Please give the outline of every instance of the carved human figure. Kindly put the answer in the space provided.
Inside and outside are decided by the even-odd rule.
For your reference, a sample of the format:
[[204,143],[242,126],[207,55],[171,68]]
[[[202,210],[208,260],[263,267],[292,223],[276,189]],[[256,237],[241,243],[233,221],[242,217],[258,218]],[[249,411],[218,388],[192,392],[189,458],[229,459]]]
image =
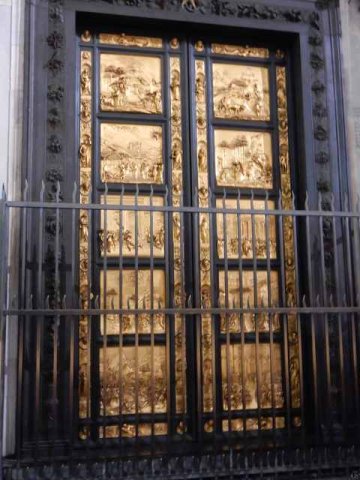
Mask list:
[[202,73],[198,73],[196,77],[196,85],[195,89],[198,102],[202,102],[204,98],[204,78]]
[[180,238],[181,228],[180,215],[178,214],[174,214],[173,219],[173,234],[175,239],[179,240]]
[[181,6],[183,7],[181,8],[190,8],[195,10],[198,7],[197,0],[182,0]]
[[81,118],[83,122],[88,123],[91,119],[91,115],[90,102],[86,100],[82,100],[81,103]]
[[80,163],[81,167],[90,167],[91,159],[90,153],[91,151],[91,139],[90,135],[86,134],[84,135],[83,136],[83,140],[81,144],[79,149]]
[[198,154],[198,164],[199,170],[203,172],[206,171],[207,163],[206,151],[204,147],[202,145],[199,149]]
[[175,141],[173,147],[172,157],[173,167],[175,169],[181,169],[182,163],[182,153],[180,145],[178,141]]
[[202,244],[207,244],[209,241],[209,230],[207,218],[206,216],[203,216],[201,220],[200,231],[200,235]]
[[173,99],[174,101],[178,101],[180,98],[180,75],[178,71],[176,70],[174,70],[171,83],[171,90],[173,94]]
[[91,79],[90,74],[88,68],[84,68],[81,73],[81,77],[80,79],[81,85],[81,89],[82,95],[90,95],[91,91]]
[[87,212],[83,212],[80,216],[80,221],[79,219],[80,225],[80,238],[82,242],[87,242],[88,240],[88,217]]

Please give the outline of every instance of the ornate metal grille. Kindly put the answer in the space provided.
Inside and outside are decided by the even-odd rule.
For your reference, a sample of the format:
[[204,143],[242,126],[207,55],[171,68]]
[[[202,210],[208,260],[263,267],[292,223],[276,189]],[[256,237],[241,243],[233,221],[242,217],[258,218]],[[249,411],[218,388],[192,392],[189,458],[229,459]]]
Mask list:
[[[94,290],[102,307],[158,310],[156,314],[102,315],[97,323],[85,315],[80,322],[79,389],[81,437],[98,436],[107,438],[186,434],[193,438],[218,432],[235,432],[285,428],[286,424],[300,426],[300,376],[297,316],[288,315],[285,329],[280,316],[223,314],[218,317],[203,312],[197,322],[191,322],[180,314],[168,318],[161,313],[161,307],[183,307],[189,301],[202,307],[235,308],[269,306],[282,302],[292,308],[297,302],[293,224],[291,217],[277,218],[267,213],[275,208],[275,196],[280,188],[283,208],[292,208],[288,126],[288,108],[285,52],[273,49],[172,38],[155,38],[127,34],[92,33],[85,31],[80,38],[80,147],[81,201],[129,206],[129,210],[107,211],[91,218],[86,210],[80,213],[80,287],[84,308],[88,305]],[[202,212],[186,224],[181,212],[142,211],[141,206],[160,207],[196,206],[223,209],[217,216]],[[226,210],[263,209],[264,215],[227,215]],[[102,418],[97,429],[88,429],[89,418]],[[291,413],[287,420],[283,414],[285,405]]]

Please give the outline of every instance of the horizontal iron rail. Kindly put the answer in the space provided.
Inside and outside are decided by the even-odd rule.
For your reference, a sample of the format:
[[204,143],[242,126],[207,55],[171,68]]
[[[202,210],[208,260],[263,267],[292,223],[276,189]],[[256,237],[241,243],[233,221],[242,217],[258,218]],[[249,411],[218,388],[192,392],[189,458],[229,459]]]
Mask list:
[[153,315],[160,314],[173,315],[177,314],[188,315],[203,315],[207,314],[211,315],[232,314],[264,314],[273,315],[277,314],[290,315],[313,314],[330,314],[360,313],[360,306],[328,307],[323,307],[280,307],[228,308],[170,308],[148,309],[78,309],[74,308],[34,309],[9,309],[4,311],[4,314],[9,316],[24,315],[42,315],[47,316],[68,314],[69,315],[91,316],[102,315],[139,315],[146,314]]
[[176,206],[140,205],[110,204],[87,204],[66,202],[60,203],[55,202],[25,201],[7,201],[6,206],[10,208],[49,209],[74,210],[90,210],[99,211],[103,210],[126,211],[158,212],[191,213],[197,214],[202,213],[236,214],[240,213],[250,215],[265,215],[284,216],[307,217],[329,217],[352,218],[360,219],[360,212],[332,210],[323,210],[319,209],[315,210],[281,209],[270,209],[240,208],[206,207]]

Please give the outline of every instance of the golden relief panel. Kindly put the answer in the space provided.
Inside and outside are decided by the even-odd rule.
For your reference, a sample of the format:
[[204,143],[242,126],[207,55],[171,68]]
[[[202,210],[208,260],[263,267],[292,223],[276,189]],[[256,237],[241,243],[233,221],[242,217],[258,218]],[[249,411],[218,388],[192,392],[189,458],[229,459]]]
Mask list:
[[163,184],[163,130],[161,126],[151,125],[108,123],[101,123],[101,178],[103,182],[114,183],[148,183]]
[[253,132],[238,130],[215,129],[214,133],[215,139],[215,167],[217,184],[220,186],[229,186],[241,188],[257,188],[268,189],[273,187],[273,174],[272,141],[271,134],[266,132]]
[[212,53],[217,54],[234,56],[247,57],[268,58],[270,53],[268,49],[264,48],[255,47],[249,46],[243,46],[227,44],[223,44],[213,43],[211,46]]
[[[100,290],[102,307],[109,309],[116,309],[120,308],[119,300],[120,298],[119,288],[122,284],[121,308],[128,309],[157,309],[165,307],[165,272],[155,268],[152,273],[150,269],[139,269],[137,275],[135,270],[127,269],[122,269],[121,280],[119,270],[107,270],[106,275],[106,287],[105,284],[105,272],[101,272],[100,279]],[[146,313],[137,316],[137,321],[135,315],[122,315],[120,320],[118,314],[102,316],[101,323],[101,332],[103,335],[106,329],[106,335],[119,335],[120,331],[120,321],[121,321],[121,334],[136,334],[136,325],[138,334],[161,333],[165,333],[165,315],[161,313],[150,314]],[[138,294],[136,299],[136,283],[137,281]]]
[[[246,419],[246,431],[263,430],[268,430],[273,428],[278,429],[285,428],[285,417],[275,417],[275,423],[272,417],[260,417],[260,426],[258,418],[252,418]],[[229,426],[230,422],[232,432],[240,432],[244,431],[244,424],[245,420],[241,419],[233,419],[229,422],[228,420],[223,420],[222,424],[222,428],[224,432],[230,431]]]
[[[151,257],[151,243],[153,257],[159,258],[164,257],[165,239],[165,235],[164,214],[160,212],[151,212],[140,211],[136,213],[132,210],[123,210],[122,212],[113,210],[107,210],[106,217],[106,240],[105,237],[105,212],[101,211],[101,228],[99,232],[100,255],[104,256],[106,250],[107,257],[120,256],[120,239],[122,246],[122,257],[131,257],[135,256],[136,248],[138,257]],[[140,206],[150,206],[150,197],[139,195],[136,200],[134,195],[125,195],[121,198],[114,195],[108,195],[106,198],[106,204],[124,205],[134,206],[136,202]],[[164,202],[163,197],[152,197],[152,206],[163,206]],[[136,226],[136,215],[137,217],[137,231],[138,235],[136,240],[135,234]],[[101,197],[101,203],[104,203],[104,197]]]
[[[117,438],[121,437],[126,438],[131,438],[136,436],[136,425],[132,424],[122,423],[120,429],[118,425],[103,427],[99,428],[99,434],[100,438]],[[168,430],[166,423],[156,423],[152,424],[148,423],[138,423],[137,436],[142,437],[153,435],[157,436],[166,435]]]
[[[225,271],[219,271],[219,307],[238,308],[241,306],[245,308],[256,306],[260,308],[279,304],[279,281],[278,272],[273,270],[269,272],[269,279],[267,271],[258,270],[256,273],[251,270],[244,270],[242,273],[242,300],[240,296],[240,286],[239,271],[235,270],[228,270],[227,277],[227,288],[225,284]],[[241,316],[238,314],[231,313],[227,315],[221,315],[221,333],[240,333],[243,324],[245,333],[256,331],[256,326],[259,332],[268,332],[271,326],[272,331],[278,331],[280,327],[278,314],[272,317],[265,313],[261,314],[246,313]],[[256,280],[256,290],[255,287],[255,278]]]
[[[80,56],[80,141],[79,152],[80,174],[80,203],[85,204],[90,203],[92,156],[92,92],[93,60],[91,52],[86,50],[82,50]],[[91,356],[90,349],[89,326],[90,318],[86,316],[82,315],[79,322],[79,414],[80,418],[89,418],[91,409],[91,391],[90,370],[91,366],[90,361]],[[79,217],[79,261],[80,295],[82,308],[88,308],[91,293],[91,285],[89,285],[89,278],[90,274],[88,261],[90,241],[89,234],[89,210],[80,210]],[[86,428],[79,433],[82,438],[87,438],[88,433]]]
[[[170,123],[171,133],[171,157],[172,179],[172,204],[178,206],[182,204],[183,184],[183,145],[181,113],[182,106],[181,89],[181,64],[179,56],[170,56],[170,107],[171,119]],[[175,379],[176,413],[186,413],[186,339],[185,316],[177,314],[175,316]],[[174,212],[172,218],[173,259],[174,263],[173,276],[174,286],[173,299],[175,307],[185,307],[184,264],[184,249],[183,218],[179,212]],[[179,48],[179,43],[177,39],[172,39],[171,44],[172,48]]]
[[[224,258],[226,254],[227,259],[250,259],[254,257],[253,246],[253,228],[251,214],[217,214],[217,249],[219,258]],[[275,259],[277,246],[276,239],[276,221],[274,216],[269,215],[267,223],[265,215],[253,215],[254,219],[255,247],[255,255],[257,259],[264,259],[268,258],[267,245],[268,240],[269,259]],[[237,209],[239,204],[241,209],[252,209],[261,210],[265,209],[265,202],[260,200],[240,200],[240,204],[236,199],[217,199],[216,204],[216,208]],[[273,201],[268,201],[267,209],[274,209],[275,205]],[[226,238],[226,253],[225,251],[225,236]],[[239,231],[241,238],[240,243],[239,241]],[[239,253],[239,242],[241,251]]]
[[116,54],[100,54],[100,107],[104,111],[135,112],[153,114],[160,114],[162,110],[162,63],[160,57],[134,55]]
[[99,42],[104,44],[116,45],[126,47],[151,48],[162,48],[163,44],[163,40],[161,38],[140,36],[129,35],[124,33],[118,34],[101,33],[99,36]]
[[[276,67],[278,112],[279,134],[280,169],[282,198],[282,208],[291,210],[293,208],[292,197],[290,169],[289,146],[287,89],[286,78],[286,71],[285,67]],[[293,217],[283,217],[284,256],[285,258],[285,293],[287,306],[296,306],[296,290],[297,292],[295,265],[295,253]],[[289,367],[290,371],[290,386],[292,407],[297,408],[301,406],[301,389],[298,330],[297,319],[296,315],[288,315],[287,318],[290,363]]]
[[[207,147],[207,137],[206,86],[205,63],[203,60],[195,60],[195,67],[196,122],[197,150],[198,194],[199,207],[210,207],[208,176]],[[213,337],[212,320],[211,315],[204,315],[201,318],[202,367],[203,374],[202,378],[203,382],[203,408],[204,412],[212,412],[214,407],[213,388],[213,368],[212,364],[213,352]],[[199,240],[200,250],[200,278],[201,300],[203,308],[211,306],[211,275],[210,228],[209,215],[202,212],[199,216],[199,222],[200,236]]]
[[261,343],[256,346],[256,344],[234,344],[221,346],[221,362],[222,384],[223,407],[225,411],[232,410],[237,410],[263,408],[280,408],[284,406],[284,396],[282,384],[281,357],[281,347],[277,344],[267,344]]
[[213,63],[213,95],[214,113],[215,117],[237,120],[247,120],[270,121],[269,75],[268,68],[264,67],[258,67],[238,64],[218,63]]
[[166,351],[165,347],[159,346],[139,346],[135,347],[122,347],[120,351],[118,347],[109,347],[100,350],[100,414],[108,416],[123,414],[165,413],[167,409]]

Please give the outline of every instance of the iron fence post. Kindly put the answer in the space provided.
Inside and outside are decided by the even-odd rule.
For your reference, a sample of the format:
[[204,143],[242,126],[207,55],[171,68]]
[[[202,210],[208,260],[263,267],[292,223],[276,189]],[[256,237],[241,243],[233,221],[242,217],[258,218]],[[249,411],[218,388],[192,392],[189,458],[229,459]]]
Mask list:
[[0,199],[0,451],[0,479],[3,480],[4,476],[3,463],[3,441],[4,432],[3,428],[4,424],[4,408],[5,364],[6,318],[4,311],[6,307],[5,302],[7,281],[6,283],[7,271],[7,245],[8,227],[7,216],[6,195],[4,187],[3,187]]

